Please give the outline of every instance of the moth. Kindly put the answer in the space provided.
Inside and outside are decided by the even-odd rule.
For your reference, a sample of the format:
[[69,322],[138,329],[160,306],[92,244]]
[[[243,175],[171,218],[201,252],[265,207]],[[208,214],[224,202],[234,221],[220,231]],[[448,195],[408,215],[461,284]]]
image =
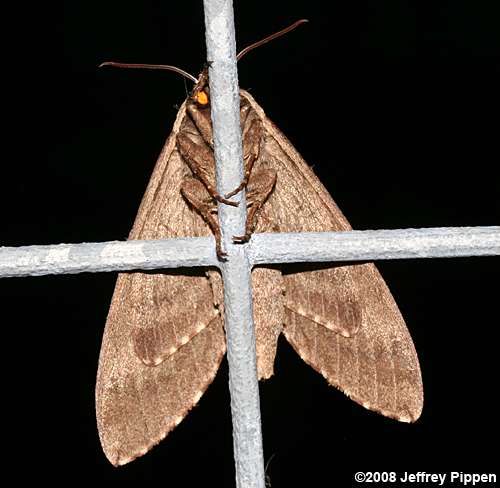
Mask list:
[[[100,440],[107,458],[113,465],[123,465],[144,454],[177,426],[198,402],[216,374],[226,349],[223,319],[222,280],[217,270],[182,271],[119,273],[104,332],[96,384],[96,411]],[[393,297],[373,263],[285,271],[272,267],[256,267],[252,272],[253,301],[258,377],[263,380],[272,376],[278,338],[282,332],[302,359],[353,400],[366,408],[403,422],[413,422],[420,416],[423,400],[421,373],[414,345]],[[216,203],[235,204],[229,198],[246,187],[248,204],[246,235],[237,237],[237,241],[247,241],[253,232],[309,232],[350,230],[351,226],[308,165],[248,92],[240,90],[240,110],[245,172],[242,184],[227,196],[219,195],[215,188],[215,165],[213,153],[207,67],[197,79],[187,74],[195,82],[194,90],[180,108],[172,131],[158,159],[128,239],[153,239],[192,236],[215,236],[218,255],[222,256]],[[249,50],[296,27],[299,22],[243,50],[238,59]],[[120,65],[126,67],[152,67],[148,65]],[[155,66],[182,72],[178,68]]]

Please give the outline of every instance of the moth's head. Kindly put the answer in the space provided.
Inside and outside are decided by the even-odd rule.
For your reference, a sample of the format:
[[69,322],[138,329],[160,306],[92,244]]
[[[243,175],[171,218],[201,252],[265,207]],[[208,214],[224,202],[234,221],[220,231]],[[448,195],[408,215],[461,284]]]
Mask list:
[[192,91],[190,96],[191,100],[195,102],[198,108],[209,108],[210,106],[209,86],[208,81],[208,68],[209,66],[208,63],[200,74],[196,83]]
[[201,90],[196,93],[195,100],[198,106],[203,107],[208,107],[210,102],[209,97],[209,90],[207,86],[204,90]]

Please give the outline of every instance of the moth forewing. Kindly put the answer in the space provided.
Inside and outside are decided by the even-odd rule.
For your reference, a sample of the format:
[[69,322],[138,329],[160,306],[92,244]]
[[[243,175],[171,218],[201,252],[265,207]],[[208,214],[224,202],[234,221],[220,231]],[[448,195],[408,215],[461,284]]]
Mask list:
[[[119,274],[105,328],[100,355],[96,387],[96,412],[100,438],[106,456],[115,465],[124,464],[143,454],[174,428],[197,402],[214,377],[225,351],[225,340],[221,316],[214,302],[213,288],[206,274],[193,272],[189,274],[127,273]],[[185,103],[179,111],[173,130],[159,157],[141,204],[129,239],[152,239],[165,237],[202,236],[210,235],[210,230],[198,213],[190,208],[181,194],[182,184],[191,173],[176,147],[177,134],[188,124]]]
[[[106,324],[100,356],[96,390],[96,408],[100,439],[108,459],[115,465],[124,464],[143,454],[168,434],[198,401],[215,376],[225,350],[222,316],[222,281],[217,271],[193,272],[187,273],[128,273],[119,275]],[[253,269],[252,277],[258,376],[264,380],[272,375],[278,337],[282,332],[301,357],[334,385],[363,406],[402,421],[413,421],[420,415],[423,399],[421,376],[417,357],[409,334],[389,290],[372,264],[356,264],[293,273],[264,267]],[[253,232],[292,232],[349,230],[349,224],[311,169],[250,95],[241,90],[241,114],[245,164],[245,178],[240,187],[246,187],[249,205],[245,235],[235,238],[240,241],[248,240]],[[157,162],[130,235],[129,239],[156,239],[170,237],[216,235],[217,251],[221,251],[215,201],[232,203],[216,192],[210,119],[207,115],[202,85],[208,80],[202,75],[192,95],[181,107],[172,132]]]
[[[330,384],[339,388],[354,400],[367,408],[402,421],[415,421],[420,415],[423,403],[423,390],[420,369],[413,343],[397,306],[387,286],[373,264],[355,264],[295,273],[283,273],[284,335],[302,358],[324,376]],[[247,92],[242,91],[242,105],[249,104],[248,111],[261,120],[263,132],[259,158],[254,167],[255,172],[262,165],[275,171],[277,175],[275,187],[260,211],[256,232],[293,232],[312,232],[350,230],[350,225],[319,180],[287,139],[266,116],[263,110]],[[254,316],[256,331],[264,326]],[[257,334],[257,350],[259,350],[259,335]]]

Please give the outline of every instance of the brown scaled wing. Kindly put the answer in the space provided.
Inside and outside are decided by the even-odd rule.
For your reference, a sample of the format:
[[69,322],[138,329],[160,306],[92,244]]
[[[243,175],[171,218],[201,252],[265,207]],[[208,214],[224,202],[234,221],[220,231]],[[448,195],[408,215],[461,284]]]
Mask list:
[[[420,369],[413,343],[397,306],[388,288],[373,264],[354,264],[289,274],[266,268],[258,268],[253,271],[253,291],[270,288],[285,290],[278,306],[276,293],[270,303],[264,305],[254,300],[254,314],[257,336],[276,338],[281,328],[269,322],[278,322],[284,314],[283,332],[286,338],[304,360],[325,377],[330,384],[340,389],[356,402],[381,414],[406,422],[415,421],[420,415],[423,403],[423,390]],[[259,159],[254,166],[255,171],[262,165],[274,169],[278,175],[275,188],[260,212],[256,232],[311,232],[351,230],[349,224],[319,180],[286,138],[265,115],[262,109],[247,92],[242,91],[242,112],[248,112],[247,118],[257,117],[261,120],[264,128]],[[257,346],[262,358],[260,362],[260,376],[268,377],[272,374],[273,348],[267,340],[261,347]],[[254,275],[260,272],[267,276],[256,280]]]
[[[168,274],[152,273],[123,273],[119,274],[106,324],[100,355],[96,387],[96,413],[100,439],[105,453],[112,464],[119,465],[124,464],[143,454],[165,437],[184,417],[197,402],[214,378],[225,351],[225,339],[221,315],[215,304],[211,283],[206,273],[197,271],[189,275],[172,272]],[[182,181],[191,174],[176,147],[176,137],[179,131],[192,124],[183,105],[178,114],[173,130],[162,151],[150,180],[129,238],[142,239],[211,235],[210,230],[201,217],[187,205],[180,192]]]

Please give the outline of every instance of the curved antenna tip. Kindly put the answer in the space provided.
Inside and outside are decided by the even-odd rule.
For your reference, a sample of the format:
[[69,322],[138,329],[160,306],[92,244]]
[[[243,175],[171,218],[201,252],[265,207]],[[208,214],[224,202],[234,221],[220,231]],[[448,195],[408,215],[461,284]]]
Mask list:
[[242,50],[237,54],[237,62],[246,54],[250,51],[276,38],[284,35],[294,29],[301,24],[309,22],[309,19],[300,19],[289,26],[271,35],[267,36],[267,37],[248,46]]

